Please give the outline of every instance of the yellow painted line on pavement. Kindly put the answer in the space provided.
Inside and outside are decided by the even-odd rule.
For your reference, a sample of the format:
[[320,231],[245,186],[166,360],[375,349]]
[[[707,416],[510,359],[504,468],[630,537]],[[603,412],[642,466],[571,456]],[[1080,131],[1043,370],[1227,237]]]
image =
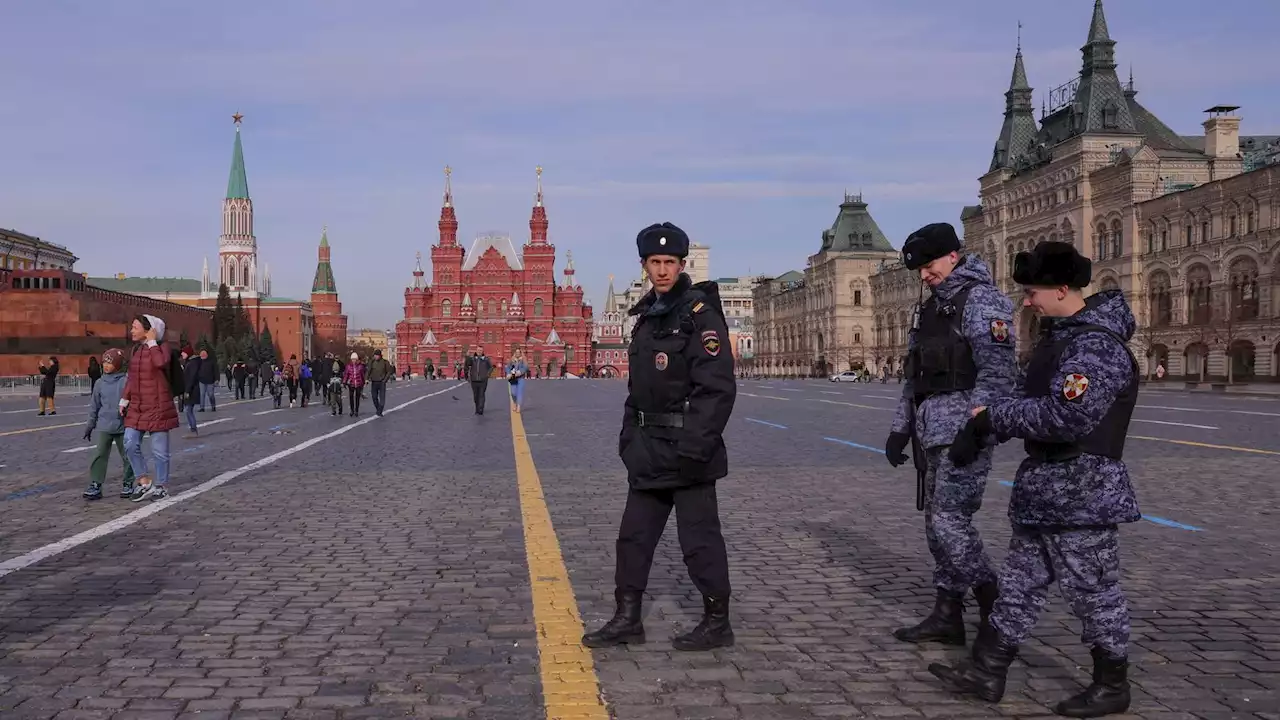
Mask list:
[[84,426],[84,421],[75,423],[63,424],[29,428],[18,430],[0,432],[0,437],[10,436],[48,430]]
[[510,412],[516,469],[539,655],[540,672],[547,720],[608,720],[609,713],[601,697],[591,651],[580,643],[584,628],[556,534],[551,519],[520,415],[512,404]]
[[1129,438],[1170,443],[1198,447],[1231,451],[1249,453],[1280,456],[1280,451],[1274,451],[1261,449],[1205,443],[1145,436],[1128,435]]

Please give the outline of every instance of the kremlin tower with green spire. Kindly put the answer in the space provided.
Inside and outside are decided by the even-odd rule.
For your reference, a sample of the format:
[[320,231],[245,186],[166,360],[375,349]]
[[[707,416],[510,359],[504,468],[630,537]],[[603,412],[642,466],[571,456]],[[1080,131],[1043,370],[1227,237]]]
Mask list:
[[322,355],[329,352],[341,352],[346,342],[348,322],[347,316],[343,314],[330,261],[330,251],[326,226],[322,231],[318,254],[318,261],[311,292],[311,305],[314,316],[314,348],[317,355]]

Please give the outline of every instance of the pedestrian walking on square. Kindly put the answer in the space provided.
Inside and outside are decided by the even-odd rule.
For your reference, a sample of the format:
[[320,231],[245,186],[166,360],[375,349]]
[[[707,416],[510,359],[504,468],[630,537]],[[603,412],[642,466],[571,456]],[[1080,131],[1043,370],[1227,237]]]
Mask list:
[[356,418],[359,414],[359,407],[365,380],[365,365],[361,362],[358,354],[354,352],[350,356],[350,361],[343,371],[342,377],[343,383],[348,388],[349,406],[349,416]]
[[103,353],[102,373],[93,388],[84,439],[89,440],[97,433],[94,451],[89,467],[90,483],[82,496],[87,500],[98,500],[103,496],[102,492],[112,448],[117,450],[124,468],[121,497],[127,498],[133,495],[135,475],[126,455],[124,438],[125,430],[122,417],[119,412],[120,402],[127,377],[123,369],[124,355],[121,350],[113,348]]
[[381,350],[375,350],[373,360],[367,364],[366,372],[376,416],[382,416],[385,409],[387,383],[394,378],[394,369],[390,362],[383,358]]
[[933,583],[937,591],[933,610],[921,623],[894,631],[897,639],[914,643],[934,641],[952,645],[965,645],[966,635],[963,612],[965,595],[972,587],[983,624],[987,621],[997,594],[996,573],[971,518],[981,507],[993,449],[987,446],[973,463],[960,469],[949,460],[946,450],[969,417],[970,408],[1010,394],[1017,371],[1011,302],[995,285],[987,265],[976,255],[964,255],[954,227],[947,223],[935,223],[915,231],[902,246],[905,267],[919,272],[922,283],[930,288],[929,297],[918,306],[909,336],[906,381],[886,446],[886,457],[894,468],[909,460],[904,451],[911,444],[917,473],[917,506],[924,511],[926,542],[934,560]]
[[39,405],[38,415],[56,415],[56,410],[54,400],[59,369],[59,362],[57,358],[50,356],[47,363],[38,364],[38,371],[41,376],[38,401]]
[[246,399],[247,366],[243,360],[237,360],[231,368],[234,385],[235,400],[242,400]]
[[91,356],[88,361],[88,365],[86,373],[90,380],[91,385],[90,390],[91,396],[96,383],[102,376],[103,372],[97,356]]
[[[167,495],[166,487],[169,479],[169,432],[179,426],[173,391],[175,372],[180,373],[173,365],[178,356],[163,343],[165,324],[160,318],[150,315],[139,315],[134,319],[130,329],[132,339],[138,344],[133,348],[128,367],[128,375],[119,405],[119,410],[124,419],[124,441],[126,453],[137,477],[133,500],[160,499]],[[142,444],[143,434],[150,434],[155,476],[150,475]]]
[[185,437],[189,439],[198,437],[198,427],[195,412],[201,397],[199,378],[200,367],[203,361],[200,357],[194,355],[193,347],[185,346],[181,351],[180,357],[183,363],[183,373],[185,393],[180,397],[182,408],[190,431]]
[[258,392],[257,392],[260,370],[259,364],[255,361],[251,359],[246,365],[246,379],[248,392],[247,396],[250,401],[258,398]]
[[201,361],[199,371],[199,381],[201,388],[201,395],[199,412],[205,412],[207,403],[212,412],[216,412],[216,397],[215,392],[217,387],[218,373],[218,364],[215,355],[205,347],[200,349],[199,356]]
[[1024,306],[1053,321],[1033,350],[1021,388],[1015,397],[995,398],[971,411],[971,417],[949,450],[953,462],[963,467],[979,456],[987,439],[1023,439],[1027,457],[1018,468],[1008,512],[1014,531],[999,578],[1000,593],[989,623],[981,628],[969,661],[953,666],[934,664],[928,668],[953,690],[997,703],[1003,697],[1008,669],[1023,642],[1027,641],[1045,604],[1048,586],[1056,579],[1062,595],[1083,626],[1082,638],[1093,658],[1092,682],[1081,692],[1059,703],[1053,711],[1062,716],[1085,718],[1126,712],[1130,704],[1127,655],[1131,624],[1126,599],[1120,585],[1119,524],[1136,522],[1141,516],[1122,450],[1139,391],[1140,369],[1128,346],[1137,324],[1121,290],[1104,290],[1086,299],[1081,292],[1091,281],[1091,263],[1069,243],[1048,241],[1015,256],[1013,279],[1024,287]]
[[303,409],[307,407],[312,393],[313,377],[313,370],[311,360],[304,360],[299,367],[299,388],[301,397],[300,404]]
[[492,369],[492,362],[482,349],[476,349],[472,356],[467,359],[464,370],[471,387],[476,416],[484,414],[487,385]]
[[513,351],[512,359],[508,363],[505,369],[505,374],[508,381],[515,412],[521,412],[526,379],[529,372],[529,368],[523,357],[522,351],[518,348]]
[[288,391],[289,399],[289,407],[294,408],[297,401],[298,391],[299,365],[296,354],[291,354],[283,369],[283,374]]
[[689,247],[688,234],[669,222],[644,228],[637,236],[638,255],[654,287],[628,313],[639,318],[630,345],[630,380],[619,439],[619,455],[627,470],[629,489],[616,543],[615,614],[601,629],[583,635],[582,644],[594,648],[646,641],[641,609],[653,556],[674,507],[679,541],[690,577],[703,598],[703,616],[695,629],[672,640],[676,650],[695,651],[730,646],[735,641],[729,617],[730,585],[727,556],[718,510],[716,481],[728,475],[727,451],[722,436],[736,400],[734,362],[716,282],[693,283],[684,271]]

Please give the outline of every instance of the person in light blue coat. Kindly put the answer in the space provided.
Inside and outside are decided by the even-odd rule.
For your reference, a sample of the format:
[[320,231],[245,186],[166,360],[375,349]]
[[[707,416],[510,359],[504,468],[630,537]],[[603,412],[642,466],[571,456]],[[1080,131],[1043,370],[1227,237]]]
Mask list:
[[529,372],[529,368],[520,349],[515,349],[511,360],[506,364],[505,373],[508,380],[512,399],[516,412],[520,412],[522,407],[524,386]]

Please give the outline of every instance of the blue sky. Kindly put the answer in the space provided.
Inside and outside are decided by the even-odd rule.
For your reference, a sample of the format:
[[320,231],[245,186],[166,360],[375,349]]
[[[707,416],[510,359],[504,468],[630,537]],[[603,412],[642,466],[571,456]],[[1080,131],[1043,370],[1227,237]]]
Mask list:
[[[307,296],[321,227],[328,224],[336,279],[353,326],[391,327],[398,318],[415,253],[436,242],[443,166],[452,165],[461,240],[492,229],[527,239],[535,166],[542,164],[552,243],[574,254],[577,277],[598,307],[610,272],[621,282],[637,273],[633,237],[642,226],[669,219],[712,247],[712,274],[778,273],[803,266],[834,217],[843,190],[862,190],[878,223],[896,245],[915,227],[941,219],[958,224],[960,207],[973,202],[999,129],[1020,18],[1026,67],[1037,97],[1077,74],[1093,1],[956,3],[937,0],[654,1],[642,3],[565,0],[472,2],[291,0],[239,4],[48,0],[8,4],[0,15],[6,30],[1,52],[0,224],[69,246],[82,258],[78,268],[91,274],[198,276],[203,257],[215,258],[233,137],[232,112],[245,113],[244,141],[260,254],[272,267],[276,295]],[[1254,29],[1280,25],[1280,3],[1220,0],[1211,7],[1185,0],[1110,0],[1105,9],[1122,72],[1132,63],[1141,101],[1181,134],[1199,133],[1205,107],[1240,104],[1244,134],[1280,133],[1280,97],[1263,69],[1277,57]]]

